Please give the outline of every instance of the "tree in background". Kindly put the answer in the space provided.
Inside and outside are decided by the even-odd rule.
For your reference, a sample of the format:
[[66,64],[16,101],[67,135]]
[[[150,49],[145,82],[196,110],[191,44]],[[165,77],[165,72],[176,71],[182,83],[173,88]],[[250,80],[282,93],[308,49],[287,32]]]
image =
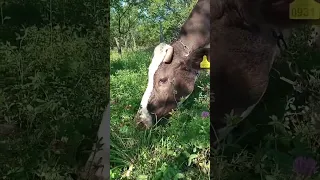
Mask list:
[[111,17],[110,23],[111,29],[110,35],[111,45],[112,48],[117,48],[119,54],[121,55],[122,49],[130,49],[134,50],[140,47],[152,47],[162,41],[169,42],[177,36],[180,28],[192,9],[196,1],[194,0],[175,0],[171,1],[161,0],[153,0],[149,1],[143,0],[123,0],[117,1],[113,0],[111,3],[111,9],[110,13]]

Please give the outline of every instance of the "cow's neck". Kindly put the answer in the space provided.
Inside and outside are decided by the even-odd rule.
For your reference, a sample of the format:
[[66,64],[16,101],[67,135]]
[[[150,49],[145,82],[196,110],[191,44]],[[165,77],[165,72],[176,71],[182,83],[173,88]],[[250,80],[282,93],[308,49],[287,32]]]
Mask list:
[[187,49],[191,52],[197,49],[207,46],[207,45],[211,43],[209,42],[210,38],[201,35],[195,34],[196,35],[191,34],[187,36],[181,36],[178,40],[181,44],[187,46]]
[[187,46],[190,51],[203,47],[210,43],[210,1],[208,0],[199,0],[197,4],[196,4],[187,20],[182,27],[180,33],[180,37],[179,35],[178,41],[180,41],[185,45]]

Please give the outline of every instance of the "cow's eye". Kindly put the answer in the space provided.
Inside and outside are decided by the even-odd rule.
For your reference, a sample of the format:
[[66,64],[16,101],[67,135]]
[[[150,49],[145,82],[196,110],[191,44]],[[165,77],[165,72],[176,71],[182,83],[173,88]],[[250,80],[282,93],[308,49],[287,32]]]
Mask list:
[[168,80],[168,78],[164,77],[166,78],[160,78],[159,83],[162,84],[166,83]]

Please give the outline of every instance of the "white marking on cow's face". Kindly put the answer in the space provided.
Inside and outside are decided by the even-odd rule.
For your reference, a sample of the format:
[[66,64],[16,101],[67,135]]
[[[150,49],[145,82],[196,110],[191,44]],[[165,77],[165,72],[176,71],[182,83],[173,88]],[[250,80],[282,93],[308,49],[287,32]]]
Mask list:
[[146,122],[151,123],[151,124],[148,125],[152,125],[152,117],[151,116],[147,109],[147,105],[153,89],[154,79],[154,75],[165,56],[166,55],[166,51],[170,46],[166,44],[162,43],[161,43],[155,48],[153,57],[151,62],[149,66],[148,73],[148,82],[147,87],[145,91],[140,104],[141,108],[139,111],[140,115],[140,118],[146,120]]

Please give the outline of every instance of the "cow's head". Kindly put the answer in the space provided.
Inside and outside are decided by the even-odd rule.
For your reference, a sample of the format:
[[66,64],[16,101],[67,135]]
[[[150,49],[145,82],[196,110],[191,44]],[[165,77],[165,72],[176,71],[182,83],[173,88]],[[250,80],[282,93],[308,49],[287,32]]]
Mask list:
[[210,36],[210,0],[198,0],[191,13],[185,22],[180,31],[178,40],[168,45],[162,43],[155,48],[152,61],[149,67],[148,78],[148,85],[141,102],[141,107],[136,116],[136,120],[137,124],[143,127],[148,128],[163,117],[168,117],[171,111],[176,108],[182,97],[186,98],[193,92],[198,70],[200,70],[200,63],[206,54],[208,58],[209,51],[209,47],[204,47],[209,44]]
[[189,96],[193,91],[198,71],[200,68],[200,62],[202,61],[203,55],[208,55],[208,48],[203,47],[194,51],[189,54],[186,52],[182,44],[178,40],[170,45],[162,43],[157,46],[154,51],[153,58],[149,67],[148,76],[148,84],[142,99],[140,108],[135,118],[138,125],[144,128],[149,128],[159,120],[164,117],[168,117],[170,112],[177,107],[177,103],[180,102],[181,98]]

